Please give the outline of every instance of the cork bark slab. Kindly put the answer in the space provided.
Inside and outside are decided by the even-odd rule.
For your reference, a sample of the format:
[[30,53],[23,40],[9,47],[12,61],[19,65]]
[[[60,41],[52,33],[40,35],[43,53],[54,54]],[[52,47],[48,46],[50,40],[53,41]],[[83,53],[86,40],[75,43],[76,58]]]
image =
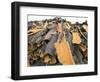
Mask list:
[[81,43],[81,39],[78,33],[76,32],[72,32],[73,40],[72,38],[72,43],[79,44]]
[[57,55],[59,62],[63,64],[64,65],[70,65],[75,64],[73,59],[72,54],[70,48],[69,43],[67,42],[65,37],[63,37],[61,42],[60,43],[58,42],[53,45],[55,46]]

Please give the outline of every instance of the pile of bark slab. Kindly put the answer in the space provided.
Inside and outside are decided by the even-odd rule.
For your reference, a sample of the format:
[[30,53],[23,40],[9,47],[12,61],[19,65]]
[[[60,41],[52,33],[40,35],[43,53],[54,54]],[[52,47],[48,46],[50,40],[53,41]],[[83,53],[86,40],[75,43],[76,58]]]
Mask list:
[[80,23],[77,20],[76,23],[72,23],[71,21],[67,21],[67,19],[63,19],[60,17],[56,17],[52,19],[39,20],[37,21],[28,21],[28,32],[27,30],[28,38],[28,66],[37,66],[54,65],[65,65],[82,64],[87,64],[88,62],[88,47],[87,43],[88,27],[87,21]]

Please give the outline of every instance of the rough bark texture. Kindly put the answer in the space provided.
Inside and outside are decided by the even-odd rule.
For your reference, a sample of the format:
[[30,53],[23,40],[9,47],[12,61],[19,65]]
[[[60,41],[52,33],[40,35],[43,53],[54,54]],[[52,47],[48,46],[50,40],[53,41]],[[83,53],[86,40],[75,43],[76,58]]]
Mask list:
[[28,29],[27,33],[28,37],[28,66],[35,66],[58,65],[66,65],[83,64],[87,64],[88,62],[88,44],[87,46],[88,38],[88,26],[87,21],[86,21],[82,23],[78,23],[78,21],[75,22],[77,23],[72,24],[71,21],[68,21],[64,19],[57,17],[53,19],[40,20],[36,21],[28,21]]

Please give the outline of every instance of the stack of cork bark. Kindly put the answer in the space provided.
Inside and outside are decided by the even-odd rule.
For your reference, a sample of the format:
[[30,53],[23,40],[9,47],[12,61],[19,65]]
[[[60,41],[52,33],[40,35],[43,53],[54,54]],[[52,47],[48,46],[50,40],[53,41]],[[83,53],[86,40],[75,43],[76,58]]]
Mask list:
[[76,23],[72,23],[71,21],[67,21],[67,19],[63,19],[60,17],[55,17],[54,19],[50,19],[34,21],[28,21],[28,32],[27,30],[28,38],[28,66],[37,66],[54,65],[65,65],[82,64],[87,64],[88,62],[88,47],[87,43],[88,27],[87,21],[85,21],[81,23],[78,22],[80,21],[76,21]]

